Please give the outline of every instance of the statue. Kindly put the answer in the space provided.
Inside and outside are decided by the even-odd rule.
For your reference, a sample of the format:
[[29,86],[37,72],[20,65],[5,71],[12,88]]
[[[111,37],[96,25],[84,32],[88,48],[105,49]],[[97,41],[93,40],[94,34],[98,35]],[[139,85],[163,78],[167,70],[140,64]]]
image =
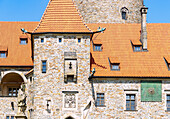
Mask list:
[[21,87],[18,92],[18,111],[17,116],[25,116],[26,104],[26,97],[27,97],[25,93],[25,83],[24,85],[22,82]]

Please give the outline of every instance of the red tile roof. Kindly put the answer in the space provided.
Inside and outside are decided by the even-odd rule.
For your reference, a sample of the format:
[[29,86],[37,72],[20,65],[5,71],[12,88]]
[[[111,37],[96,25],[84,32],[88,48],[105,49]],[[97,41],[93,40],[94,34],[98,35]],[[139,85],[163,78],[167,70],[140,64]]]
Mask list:
[[[102,27],[106,27],[106,31],[104,33],[96,34],[94,35],[93,40],[100,39],[101,39],[102,47],[103,47],[102,52],[93,51],[93,47],[91,42],[91,71],[94,67],[96,70],[96,74],[95,72],[94,76],[101,76],[122,77],[170,77],[170,71],[168,71],[168,69],[164,60],[164,57],[169,56],[170,56],[170,25],[169,23],[165,24],[161,24],[157,23],[159,24],[147,24],[148,42],[148,52],[135,52],[133,51],[131,41],[135,41],[134,40],[138,42],[140,39],[140,30],[141,25],[139,24],[88,24],[88,25],[92,30],[98,28],[99,26]],[[111,71],[108,59],[108,58],[112,57],[115,57],[119,58],[120,66],[120,71]]]
[[35,28],[38,22],[0,22],[0,50],[3,51],[5,51],[4,50],[8,52],[6,58],[0,58],[0,66],[33,66],[33,62],[31,57],[32,55],[31,42],[30,35],[27,35],[28,39],[28,41],[27,45],[20,45],[20,36],[24,37],[26,36],[22,34],[21,28],[24,28],[31,31],[32,30]]
[[89,32],[91,31],[85,24],[82,20],[82,18],[77,9],[76,10],[76,6],[73,1],[74,0],[50,0],[46,9],[42,17],[40,22],[34,31],[35,33],[44,32]]

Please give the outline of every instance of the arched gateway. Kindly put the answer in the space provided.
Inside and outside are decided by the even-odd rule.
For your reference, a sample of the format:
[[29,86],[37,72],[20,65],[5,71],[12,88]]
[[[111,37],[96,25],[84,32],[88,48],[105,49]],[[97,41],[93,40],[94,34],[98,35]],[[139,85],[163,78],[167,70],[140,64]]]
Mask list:
[[18,93],[18,91],[20,87],[20,86],[22,83],[26,83],[26,79],[24,75],[22,73],[13,71],[14,72],[6,72],[4,76],[3,76],[1,81],[0,84],[1,82],[2,93],[1,95],[3,96],[16,97]]

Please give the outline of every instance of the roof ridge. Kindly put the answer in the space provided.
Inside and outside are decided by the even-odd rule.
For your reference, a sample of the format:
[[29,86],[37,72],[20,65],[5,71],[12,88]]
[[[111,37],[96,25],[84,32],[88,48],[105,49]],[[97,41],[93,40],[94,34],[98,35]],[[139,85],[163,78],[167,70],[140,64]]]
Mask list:
[[52,0],[49,0],[48,4],[43,14],[39,23],[35,29],[32,31],[34,32],[38,29],[42,21],[43,20],[48,8],[49,8],[50,4]]
[[72,0],[75,7],[76,8],[79,15],[83,23],[88,30],[92,32],[92,30],[88,27],[83,18],[83,17],[80,12],[78,8],[77,7],[77,6],[74,1],[75,0]]

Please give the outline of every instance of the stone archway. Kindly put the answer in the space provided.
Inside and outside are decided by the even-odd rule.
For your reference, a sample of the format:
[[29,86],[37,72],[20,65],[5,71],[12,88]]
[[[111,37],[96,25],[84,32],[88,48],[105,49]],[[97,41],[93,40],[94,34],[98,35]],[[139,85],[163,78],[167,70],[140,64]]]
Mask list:
[[74,119],[74,118],[70,116],[66,118],[64,119]]
[[1,82],[1,86],[2,90],[1,95],[4,96],[16,97],[18,93],[18,91],[20,87],[20,86],[22,83],[26,83],[25,80],[26,80],[25,76],[20,74],[21,73],[15,72],[7,72],[7,74],[6,72],[2,78]]

